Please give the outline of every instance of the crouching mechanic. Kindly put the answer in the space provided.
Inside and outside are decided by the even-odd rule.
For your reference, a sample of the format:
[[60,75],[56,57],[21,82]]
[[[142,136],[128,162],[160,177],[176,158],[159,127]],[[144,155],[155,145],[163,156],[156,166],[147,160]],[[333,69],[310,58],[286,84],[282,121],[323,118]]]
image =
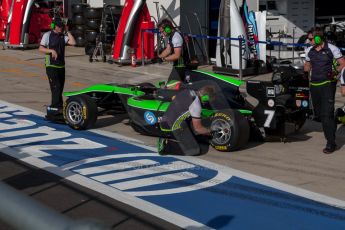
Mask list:
[[202,107],[202,101],[210,101],[214,100],[215,90],[213,86],[204,86],[198,90],[183,89],[177,94],[171,103],[167,111],[165,112],[160,121],[160,126],[163,131],[173,132],[173,139],[165,138],[158,138],[158,153],[161,155],[173,154],[178,155],[186,155],[191,156],[203,154],[208,151],[209,143],[208,139],[211,135],[210,130],[203,126],[201,117]]
[[46,73],[48,77],[51,93],[51,104],[47,108],[46,120],[57,121],[63,119],[62,114],[63,100],[62,96],[65,80],[65,45],[75,45],[76,43],[74,38],[70,32],[68,32],[68,29],[60,18],[55,18],[51,25],[52,30],[47,32],[44,34],[40,43],[39,51],[45,53],[46,55],[45,59]]

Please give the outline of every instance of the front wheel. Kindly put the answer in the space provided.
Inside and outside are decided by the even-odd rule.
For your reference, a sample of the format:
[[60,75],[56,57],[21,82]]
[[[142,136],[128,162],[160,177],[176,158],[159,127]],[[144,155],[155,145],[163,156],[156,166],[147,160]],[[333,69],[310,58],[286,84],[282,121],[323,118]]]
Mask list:
[[63,112],[64,118],[67,124],[72,128],[78,130],[82,130],[87,129],[93,126],[95,123],[97,119],[97,106],[93,99],[87,95],[79,95],[68,98],[64,106]]
[[211,145],[218,151],[224,151],[224,152],[237,150],[244,146],[248,142],[250,131],[249,124],[247,120],[242,114],[237,111],[233,110],[228,110],[220,112],[216,112],[212,118],[210,128],[213,134],[213,137],[211,141]]

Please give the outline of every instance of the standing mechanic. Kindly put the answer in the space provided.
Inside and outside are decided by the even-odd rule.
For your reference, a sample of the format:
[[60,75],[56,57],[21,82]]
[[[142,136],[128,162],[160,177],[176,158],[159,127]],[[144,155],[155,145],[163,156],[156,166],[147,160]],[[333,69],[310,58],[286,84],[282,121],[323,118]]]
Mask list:
[[336,69],[339,73],[345,66],[345,60],[337,47],[325,41],[322,30],[318,28],[314,28],[310,34],[308,34],[308,38],[312,46],[306,50],[306,61],[304,64],[304,71],[309,73],[311,70],[310,85],[311,100],[312,99],[315,117],[321,121],[325,137],[327,141],[326,147],[323,149],[323,153],[330,154],[336,150],[335,134],[336,132],[336,124],[334,112],[335,108],[335,96],[337,80],[336,75],[333,70],[333,59],[336,59],[338,65]]
[[185,75],[185,65],[187,60],[185,60],[183,53],[184,40],[182,34],[174,29],[172,22],[168,19],[163,19],[157,26],[160,32],[164,37],[168,38],[168,42],[167,47],[157,56],[165,61],[173,62],[173,69],[169,77],[168,81],[173,80],[184,81]]
[[62,117],[62,111],[63,103],[62,94],[64,86],[65,80],[65,48],[66,44],[71,45],[75,45],[76,43],[74,38],[68,30],[67,26],[65,26],[61,18],[57,18],[52,21],[51,28],[52,30],[47,32],[44,34],[40,43],[39,51],[46,54],[45,61],[46,71],[48,78],[50,86],[51,94],[51,105],[47,107],[47,112],[46,119],[54,121],[60,120]]
[[202,86],[199,90],[183,89],[175,96],[167,111],[165,113],[161,119],[160,126],[163,131],[169,131],[173,133],[175,139],[159,138],[158,143],[158,152],[160,155],[173,154],[185,155],[192,156],[201,154],[207,152],[208,148],[208,138],[204,138],[210,135],[210,130],[203,126],[201,117],[202,107],[202,102],[205,101],[213,100],[215,95],[215,90],[213,86]]

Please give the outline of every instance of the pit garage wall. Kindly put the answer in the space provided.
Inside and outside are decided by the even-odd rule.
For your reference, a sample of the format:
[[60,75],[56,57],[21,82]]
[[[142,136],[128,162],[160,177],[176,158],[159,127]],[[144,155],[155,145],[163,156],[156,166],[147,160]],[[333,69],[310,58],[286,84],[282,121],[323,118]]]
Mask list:
[[[160,8],[161,4],[166,9],[175,22],[176,24],[180,26],[182,32],[186,33],[190,33],[187,25],[186,16],[188,16],[192,30],[191,32],[194,34],[200,34],[199,26],[193,13],[196,13],[198,16],[201,24],[202,30],[202,34],[208,34],[210,25],[210,19],[209,15],[210,11],[210,1],[218,1],[216,0],[147,0],[146,3],[148,7],[150,13],[156,22],[158,18],[156,7],[156,4],[153,2],[158,2],[159,8],[159,13],[161,18],[166,18],[167,14]],[[103,7],[103,2],[110,3],[116,5],[124,5],[125,0],[87,0],[91,7]],[[259,7],[259,0],[247,0],[248,5],[250,10],[257,11]],[[201,55],[202,41],[198,39],[200,45],[197,49],[198,56]],[[242,0],[236,0],[239,7],[242,3]],[[206,40],[206,44],[208,47],[208,43]]]
[[[159,5],[163,5],[174,20],[177,25],[180,25],[181,31],[185,33],[200,34],[217,35],[215,34],[210,34],[210,28],[211,24],[210,11],[211,1],[218,1],[216,0],[155,0],[147,0],[147,4],[151,15],[155,18],[157,18],[157,14],[156,5],[152,2],[159,2]],[[248,5],[250,10],[257,11],[259,6],[258,0],[247,0]],[[199,38],[197,43],[201,46],[197,46],[197,50],[198,56],[201,56],[202,42]],[[196,18],[193,13],[197,14],[201,23],[202,31],[200,32],[199,26],[197,22]],[[208,40],[206,42],[207,50],[211,51],[210,55],[213,56],[213,48],[209,46]],[[166,14],[160,9],[159,13],[162,18],[166,17]],[[191,32],[188,27],[186,16],[188,17],[191,27]],[[236,0],[239,7],[242,4],[242,0]]]
[[276,9],[267,9],[267,24],[266,28],[272,31],[273,34],[278,34],[280,31],[284,33],[292,36],[294,27],[295,29],[295,37],[299,37],[315,25],[315,0],[260,0],[259,3],[261,10],[264,5],[268,6],[267,2],[275,2]]

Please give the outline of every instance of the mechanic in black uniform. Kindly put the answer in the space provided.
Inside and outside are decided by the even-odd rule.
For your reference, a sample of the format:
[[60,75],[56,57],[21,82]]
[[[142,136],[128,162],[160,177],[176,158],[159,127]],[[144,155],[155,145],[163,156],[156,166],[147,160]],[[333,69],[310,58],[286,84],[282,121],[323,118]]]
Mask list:
[[47,107],[47,112],[46,119],[54,121],[55,120],[61,120],[62,116],[63,99],[62,96],[65,80],[65,45],[75,45],[76,43],[74,38],[70,32],[68,32],[68,29],[60,18],[53,19],[51,26],[51,31],[49,31],[44,34],[40,43],[39,51],[46,54],[45,60],[46,72],[49,81],[51,93],[51,105]]
[[185,76],[186,64],[187,60],[185,60],[187,56],[183,54],[184,40],[182,34],[176,30],[173,26],[172,22],[168,19],[163,19],[157,26],[160,32],[164,37],[168,38],[168,43],[166,47],[158,56],[160,58],[164,61],[173,62],[173,69],[169,77],[168,81],[173,80],[184,81]]
[[168,131],[173,133],[174,139],[162,138],[158,138],[158,153],[162,155],[171,154],[185,155],[192,156],[208,152],[208,138],[204,138],[210,136],[210,130],[204,127],[201,120],[202,102],[205,101],[213,101],[215,94],[215,88],[212,86],[203,86],[198,90],[186,89],[182,89],[174,98],[168,109],[162,117],[160,121],[160,126],[163,131]]
[[323,32],[320,28],[314,28],[308,38],[310,41],[312,46],[306,50],[306,57],[304,65],[304,71],[308,74],[311,70],[310,83],[310,90],[312,102],[314,110],[315,118],[320,120],[322,124],[324,134],[327,141],[326,147],[322,150],[326,154],[333,153],[336,149],[335,135],[336,131],[336,124],[334,112],[335,108],[335,96],[337,80],[336,75],[333,70],[333,59],[335,59],[338,65],[336,68],[339,73],[345,66],[345,61],[339,49],[333,45],[324,41]]

